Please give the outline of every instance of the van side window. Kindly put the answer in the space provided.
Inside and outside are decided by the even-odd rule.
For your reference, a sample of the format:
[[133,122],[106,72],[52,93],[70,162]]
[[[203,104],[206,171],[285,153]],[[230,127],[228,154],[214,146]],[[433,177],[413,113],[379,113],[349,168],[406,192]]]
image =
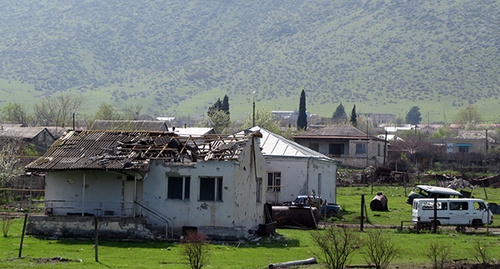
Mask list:
[[467,210],[468,208],[468,202],[450,202],[450,210]]
[[[422,205],[422,209],[425,210],[434,210],[434,202],[423,202]],[[437,202],[437,210],[446,210],[448,205],[447,202]]]
[[484,210],[486,209],[486,205],[484,203],[480,202],[474,202],[474,208],[477,210]]

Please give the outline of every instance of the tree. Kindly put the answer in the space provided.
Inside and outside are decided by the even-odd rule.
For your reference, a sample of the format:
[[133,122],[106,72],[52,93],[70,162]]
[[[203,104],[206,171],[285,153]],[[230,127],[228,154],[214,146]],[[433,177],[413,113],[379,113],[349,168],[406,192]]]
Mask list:
[[225,111],[221,110],[216,110],[211,113],[211,116],[209,116],[210,126],[214,129],[215,133],[220,134],[225,128],[230,126],[230,116]]
[[338,124],[339,123],[343,123],[347,121],[347,118],[344,107],[341,102],[337,107],[332,117],[333,121]]
[[27,111],[25,107],[18,103],[8,103],[7,105],[0,109],[0,113],[2,114],[2,120],[5,121],[23,124],[24,125],[28,125],[31,120],[31,117]]
[[[262,110],[257,110],[255,114],[255,126],[258,126],[267,130],[274,133],[281,135],[281,132],[279,123],[275,118],[271,112],[271,111],[264,109],[260,109]],[[254,127],[253,122],[252,115],[248,115],[250,116],[242,123],[241,129],[248,129]]]
[[477,124],[481,122],[482,122],[482,117],[478,110],[475,106],[469,106],[459,111],[455,120],[455,123],[460,124]]
[[124,119],[129,120],[139,120],[143,106],[142,104],[139,104],[135,105],[127,105],[124,109]]
[[4,144],[0,146],[0,187],[7,187],[12,180],[23,173],[23,167],[20,158],[14,157],[22,154],[21,140],[12,139],[8,139],[6,140],[2,140],[2,144]]
[[420,123],[422,119],[421,117],[420,108],[416,106],[413,106],[409,111],[406,116],[406,121],[408,124],[415,125]]
[[300,96],[299,108],[299,112],[297,122],[297,128],[300,130],[306,130],[307,128],[307,124],[306,105],[306,101],[305,92],[303,89]]
[[225,95],[221,104],[220,109],[220,110],[225,111],[228,115],[230,114],[229,105],[229,99],[227,95]]
[[351,126],[352,124],[355,128],[357,125],[357,121],[356,106],[354,105],[352,110],[351,113],[350,120]]
[[71,125],[72,119],[72,114],[77,112],[83,103],[83,98],[79,96],[75,96],[68,94],[62,94],[54,98],[46,98],[42,100],[34,106],[34,116],[35,120],[38,125],[44,125],[49,126],[60,125],[64,126],[67,125]]
[[230,114],[229,109],[229,100],[227,96],[228,95],[225,95],[222,102],[219,97],[218,99],[212,106],[208,108],[207,115],[210,117],[214,112],[219,111],[223,111],[227,114],[229,115]]
[[121,116],[119,113],[118,109],[112,105],[107,103],[101,103],[98,108],[98,110],[95,114],[94,116],[94,120],[117,120],[121,118]]

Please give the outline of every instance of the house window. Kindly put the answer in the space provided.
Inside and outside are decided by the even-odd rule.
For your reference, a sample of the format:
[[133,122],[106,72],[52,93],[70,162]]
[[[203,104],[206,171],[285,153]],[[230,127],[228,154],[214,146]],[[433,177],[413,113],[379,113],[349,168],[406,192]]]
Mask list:
[[276,192],[280,192],[281,180],[281,172],[270,172],[272,173],[268,173],[268,183],[267,190],[269,191]]
[[261,195],[262,197],[262,182],[263,182],[262,178],[257,178],[256,191],[256,202],[260,203],[262,200]]
[[332,143],[333,144],[329,144],[329,153],[330,155],[339,156],[343,154],[344,154],[344,144]]
[[459,152],[462,153],[467,153],[469,152],[469,148],[471,147],[468,146],[459,146],[458,149]]
[[356,146],[356,154],[366,154],[366,144],[362,143],[357,143]]
[[168,177],[167,196],[168,199],[179,199],[181,200],[190,198],[190,177],[188,176],[186,177]]
[[200,201],[222,201],[222,177],[201,177],[200,180]]
[[319,152],[319,143],[309,143],[309,148],[315,151]]

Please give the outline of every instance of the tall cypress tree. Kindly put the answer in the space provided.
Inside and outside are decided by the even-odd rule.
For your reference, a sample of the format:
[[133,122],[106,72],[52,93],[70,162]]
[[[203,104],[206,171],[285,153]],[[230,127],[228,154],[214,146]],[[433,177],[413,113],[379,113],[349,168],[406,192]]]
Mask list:
[[344,107],[341,102],[338,107],[336,109],[332,117],[333,121],[338,124],[339,123],[345,123],[347,120],[347,118]]
[[352,124],[355,128],[357,125],[357,119],[356,110],[356,106],[354,105],[352,110],[351,113],[350,120],[351,126]]
[[299,107],[299,112],[297,122],[297,128],[300,130],[306,130],[307,128],[307,124],[306,105],[306,101],[305,92],[306,91],[302,90],[300,98]]
[[229,99],[227,95],[225,95],[222,102],[220,109],[221,110],[226,112],[226,114],[230,115],[229,108]]

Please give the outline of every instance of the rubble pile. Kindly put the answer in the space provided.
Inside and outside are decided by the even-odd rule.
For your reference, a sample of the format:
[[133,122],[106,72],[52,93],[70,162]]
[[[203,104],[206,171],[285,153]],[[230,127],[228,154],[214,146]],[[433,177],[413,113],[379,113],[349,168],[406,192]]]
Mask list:
[[457,190],[458,189],[472,189],[477,187],[475,186],[473,186],[469,181],[462,179],[458,178],[451,181],[449,181],[443,182],[443,187],[445,187]]

